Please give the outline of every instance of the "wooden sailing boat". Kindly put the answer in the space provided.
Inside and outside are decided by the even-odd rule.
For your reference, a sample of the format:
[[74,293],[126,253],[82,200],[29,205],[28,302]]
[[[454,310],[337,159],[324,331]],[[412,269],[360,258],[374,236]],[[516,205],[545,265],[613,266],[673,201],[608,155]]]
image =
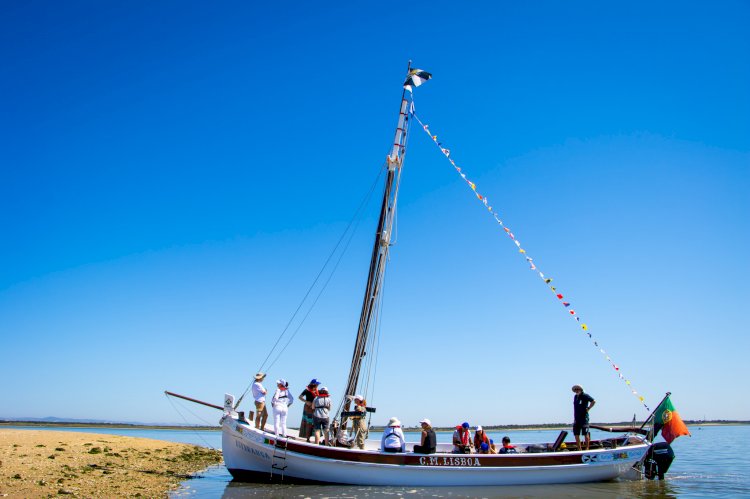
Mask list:
[[[411,85],[419,86],[421,76],[430,74],[410,69],[402,94],[393,146],[385,161],[386,178],[353,354],[345,391],[340,408],[334,416],[337,433],[333,446],[319,446],[291,436],[277,438],[274,433],[257,429],[237,408],[233,395],[225,395],[224,408],[189,399],[225,411],[221,419],[224,462],[234,478],[239,480],[267,482],[271,480],[369,485],[438,486],[547,484],[592,482],[615,479],[641,467],[644,461],[654,462],[653,450],[662,444],[652,445],[653,433],[643,427],[599,428],[620,433],[616,437],[593,441],[589,450],[569,450],[576,447],[563,445],[566,432],[562,432],[556,442],[517,444],[518,454],[452,454],[452,444],[438,444],[436,453],[428,455],[413,453],[414,443],[407,443],[406,453],[382,453],[379,441],[367,441],[364,450],[350,448],[346,443],[347,418],[351,399],[363,385],[359,375],[372,345],[373,324],[377,315],[391,238],[409,129],[412,101]],[[661,463],[658,473],[661,477],[667,469]]]
[[[610,480],[622,476],[643,462],[651,446],[650,439],[637,432],[626,432],[616,437],[592,442],[590,450],[576,452],[561,448],[564,434],[555,443],[518,444],[519,454],[451,454],[451,444],[438,444],[436,455],[413,454],[413,444],[407,444],[407,452],[398,454],[384,453],[379,448],[379,442],[368,441],[364,450],[354,449],[342,445],[320,446],[292,438],[276,438],[274,434],[256,429],[237,409],[233,396],[226,395],[222,422],[224,462],[235,479],[267,482],[272,479],[294,482],[313,482],[370,485],[439,486],[533,484],[570,483]],[[411,69],[402,95],[393,146],[386,158],[386,178],[356,339],[341,412],[336,415],[338,434],[334,440],[338,445],[344,442],[350,401],[361,386],[360,373],[370,347],[374,318],[377,314],[397,204],[399,187],[409,131],[412,93],[407,84],[420,85],[420,71]]]

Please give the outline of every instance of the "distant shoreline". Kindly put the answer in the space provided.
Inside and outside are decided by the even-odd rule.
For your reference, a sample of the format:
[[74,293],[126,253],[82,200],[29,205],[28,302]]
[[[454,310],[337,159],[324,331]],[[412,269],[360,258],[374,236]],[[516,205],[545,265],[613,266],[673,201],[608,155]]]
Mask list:
[[[0,420],[0,428],[11,426],[35,428],[36,427],[83,428],[118,429],[161,430],[170,430],[183,431],[187,430],[208,431],[221,431],[221,426],[158,425],[119,423],[91,423],[58,421],[54,422],[28,421],[16,421]],[[488,431],[535,431],[568,429],[572,424],[566,423],[549,424],[507,425],[484,425],[483,428]],[[750,425],[750,421],[736,420],[717,420],[707,421],[685,420],[687,426],[733,426]],[[627,426],[633,422],[617,422],[615,423],[593,423],[602,426]],[[454,427],[434,427],[435,431],[453,431]],[[383,426],[372,426],[371,431],[382,431]],[[417,431],[421,428],[415,427],[404,427],[405,430]]]
[[95,423],[73,422],[63,422],[59,421],[53,422],[31,421],[12,421],[2,420],[0,423],[0,428],[9,426],[38,427],[82,428],[122,429],[169,430],[183,430],[218,431],[222,428],[219,426],[200,426],[178,425],[156,425],[140,424],[118,423]]

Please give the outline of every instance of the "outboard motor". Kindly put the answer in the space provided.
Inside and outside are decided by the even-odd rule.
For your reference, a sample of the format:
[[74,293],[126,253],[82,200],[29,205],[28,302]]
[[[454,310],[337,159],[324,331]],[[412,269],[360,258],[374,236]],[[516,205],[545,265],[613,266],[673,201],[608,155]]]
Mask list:
[[647,478],[653,481],[657,476],[661,480],[663,480],[675,456],[674,452],[671,447],[667,442],[658,442],[651,446],[646,456],[644,463],[644,473]]

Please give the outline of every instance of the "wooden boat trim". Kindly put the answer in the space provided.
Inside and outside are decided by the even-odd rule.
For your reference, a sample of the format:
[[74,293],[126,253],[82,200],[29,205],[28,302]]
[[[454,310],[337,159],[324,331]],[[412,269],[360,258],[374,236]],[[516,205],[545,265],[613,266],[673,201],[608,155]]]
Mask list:
[[380,451],[339,448],[298,442],[290,439],[283,439],[277,442],[274,435],[258,432],[253,429],[247,429],[238,424],[234,430],[247,437],[252,432],[256,438],[260,436],[263,440],[262,445],[270,452],[286,449],[286,453],[292,453],[308,457],[347,462],[402,466],[424,467],[429,466],[501,468],[510,467],[584,465],[597,461],[596,455],[606,454],[608,460],[633,459],[628,450],[641,450],[649,445],[645,443],[639,444],[631,443],[616,449],[594,449],[587,451],[568,451],[508,454],[464,454],[438,453],[429,455],[409,453],[385,453]]

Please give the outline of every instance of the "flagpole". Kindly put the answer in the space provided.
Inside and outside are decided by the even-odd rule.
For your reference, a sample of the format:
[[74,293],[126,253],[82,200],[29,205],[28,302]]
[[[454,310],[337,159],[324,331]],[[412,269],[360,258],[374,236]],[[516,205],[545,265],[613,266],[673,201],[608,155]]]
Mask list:
[[640,429],[643,429],[651,418],[652,418],[659,409],[661,405],[671,394],[671,392],[666,392],[666,394],[656,407],[656,408],[649,416],[644,422],[643,425],[641,425]]
[[[349,412],[352,400],[357,392],[362,364],[371,346],[368,341],[378,308],[390,248],[402,168],[405,155],[409,124],[409,105],[411,98],[406,95],[407,90],[404,85],[399,107],[399,116],[392,146],[386,160],[386,176],[378,224],[376,229],[367,281],[358,326],[350,370],[339,409],[343,407],[342,413],[337,409],[335,420],[341,415],[340,425],[336,433],[336,439],[347,430],[348,418],[341,414]],[[407,78],[411,70],[412,60],[409,60],[407,67]]]

